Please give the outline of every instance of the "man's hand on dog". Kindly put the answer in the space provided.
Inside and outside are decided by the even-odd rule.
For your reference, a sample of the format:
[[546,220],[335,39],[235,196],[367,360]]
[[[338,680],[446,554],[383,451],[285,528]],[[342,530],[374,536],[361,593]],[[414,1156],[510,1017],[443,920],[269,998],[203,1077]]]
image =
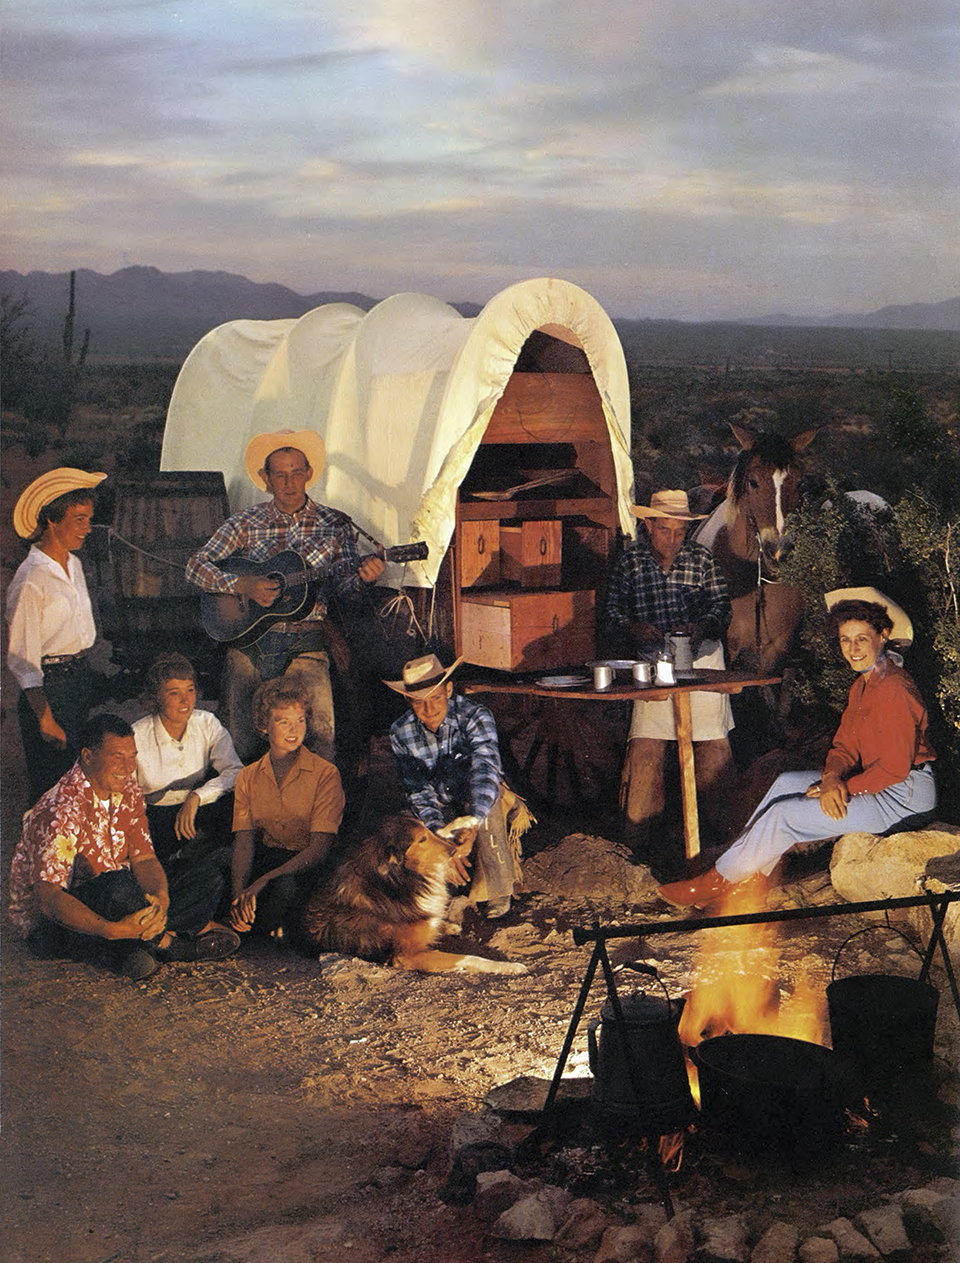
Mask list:
[[466,885],[470,883],[472,862],[470,857],[478,832],[478,826],[468,826],[457,829],[453,834],[453,839],[457,844],[451,856],[450,863],[452,871],[456,876],[457,882],[452,884]]

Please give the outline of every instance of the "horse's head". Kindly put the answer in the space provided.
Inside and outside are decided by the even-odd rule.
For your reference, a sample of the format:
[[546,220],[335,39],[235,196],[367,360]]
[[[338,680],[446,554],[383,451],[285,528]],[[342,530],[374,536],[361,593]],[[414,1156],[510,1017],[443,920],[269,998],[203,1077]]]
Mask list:
[[731,425],[742,449],[730,479],[726,503],[731,527],[734,521],[740,522],[746,540],[758,549],[766,570],[773,571],[789,545],[785,524],[786,516],[798,506],[801,475],[797,455],[809,445],[817,431],[809,430],[789,439],[775,433],[755,433],[742,427]]

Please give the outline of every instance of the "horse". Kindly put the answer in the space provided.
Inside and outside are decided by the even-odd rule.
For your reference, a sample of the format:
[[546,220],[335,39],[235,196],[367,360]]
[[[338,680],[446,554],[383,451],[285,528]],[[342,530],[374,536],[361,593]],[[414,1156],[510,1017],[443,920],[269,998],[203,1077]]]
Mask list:
[[790,439],[773,433],[758,433],[730,423],[741,449],[727,486],[727,496],[695,531],[693,538],[711,550],[723,574],[730,594],[733,613],[727,639],[728,657],[730,668],[774,674],[781,668],[789,654],[802,612],[802,599],[799,590],[777,582],[777,565],[790,543],[785,527],[787,515],[798,506],[801,472],[797,457],[810,445],[818,430],[807,430]]

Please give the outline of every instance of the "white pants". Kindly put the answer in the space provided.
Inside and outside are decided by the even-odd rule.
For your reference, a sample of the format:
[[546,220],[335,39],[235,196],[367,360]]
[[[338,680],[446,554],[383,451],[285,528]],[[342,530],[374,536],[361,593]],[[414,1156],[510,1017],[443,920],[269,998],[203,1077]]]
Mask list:
[[[723,739],[734,726],[729,695],[709,692],[695,692],[690,694],[692,726],[692,738],[694,742]],[[675,711],[672,699],[659,701],[634,701],[629,740],[642,737],[668,741],[676,741]],[[717,641],[704,641],[700,649],[700,654],[694,662],[694,668],[724,669],[723,646]]]

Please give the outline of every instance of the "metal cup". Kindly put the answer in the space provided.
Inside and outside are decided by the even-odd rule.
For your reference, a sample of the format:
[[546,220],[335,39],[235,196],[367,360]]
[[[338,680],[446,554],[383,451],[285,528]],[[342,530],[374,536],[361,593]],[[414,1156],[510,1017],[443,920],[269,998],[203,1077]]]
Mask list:
[[637,661],[633,663],[631,670],[633,679],[636,685],[641,686],[651,685],[653,676],[652,665],[649,661]]
[[614,671],[612,667],[605,665],[598,665],[593,667],[593,682],[595,690],[604,690],[610,687],[614,679]]

